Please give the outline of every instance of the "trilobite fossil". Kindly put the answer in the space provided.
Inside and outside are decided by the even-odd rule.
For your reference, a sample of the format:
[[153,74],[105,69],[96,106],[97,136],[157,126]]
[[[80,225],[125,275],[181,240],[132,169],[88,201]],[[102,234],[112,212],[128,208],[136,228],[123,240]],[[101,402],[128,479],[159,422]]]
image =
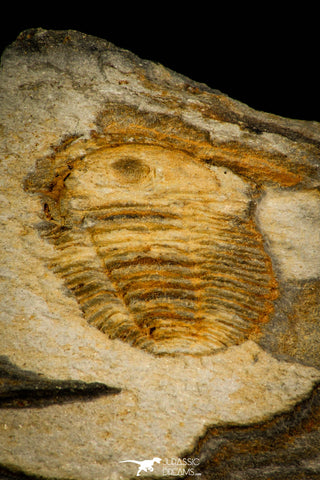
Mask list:
[[75,296],[88,322],[112,338],[120,339],[154,354],[207,354],[243,341],[263,323],[268,320],[277,292],[277,285],[273,274],[271,261],[264,248],[263,240],[253,218],[249,183],[222,167],[213,167],[199,159],[196,152],[169,136],[166,142],[145,133],[142,142],[141,131],[135,126],[135,132],[105,132],[98,137],[85,140],[69,139],[51,157],[41,161],[26,182],[26,189],[41,195],[46,222],[41,233],[55,245],[58,257],[52,266]]

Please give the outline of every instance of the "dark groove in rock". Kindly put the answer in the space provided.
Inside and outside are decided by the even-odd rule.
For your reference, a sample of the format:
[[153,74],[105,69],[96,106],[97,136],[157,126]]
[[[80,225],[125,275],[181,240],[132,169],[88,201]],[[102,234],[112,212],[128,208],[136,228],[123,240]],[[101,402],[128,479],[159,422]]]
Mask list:
[[121,389],[107,386],[108,385],[98,382],[88,383],[76,380],[54,380],[48,379],[34,372],[20,369],[9,361],[6,356],[0,356],[0,408],[40,408],[55,404],[59,404],[68,403],[76,401],[88,401],[101,396],[121,393]]

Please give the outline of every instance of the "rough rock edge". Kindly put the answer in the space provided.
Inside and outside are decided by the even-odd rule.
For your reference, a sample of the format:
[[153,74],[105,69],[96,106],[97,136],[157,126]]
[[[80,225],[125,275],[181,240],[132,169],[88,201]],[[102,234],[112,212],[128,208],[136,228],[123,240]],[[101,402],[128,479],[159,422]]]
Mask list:
[[106,40],[74,30],[48,30],[41,28],[33,28],[22,31],[15,41],[4,50],[2,57],[2,64],[13,55],[23,55],[33,53],[43,53],[47,48],[59,47],[61,43],[67,45],[72,49],[76,49],[78,54],[101,54],[107,51],[113,52],[120,57],[122,57],[122,61],[130,63],[133,69],[141,70],[141,66],[145,71],[146,75],[152,77],[152,81],[156,84],[172,88],[181,88],[180,82],[184,83],[186,89],[190,92],[197,94],[206,92],[228,100],[228,110],[231,106],[232,115],[221,103],[221,107],[226,115],[225,121],[238,124],[243,128],[258,134],[265,132],[276,133],[286,137],[291,140],[315,144],[320,146],[320,123],[313,121],[299,120],[287,118],[261,111],[255,110],[246,104],[231,98],[224,93],[205,84],[193,80],[166,67],[164,69],[172,75],[164,84],[164,80],[157,81],[153,75],[153,70],[158,64],[149,60],[142,59],[130,51],[121,48]]

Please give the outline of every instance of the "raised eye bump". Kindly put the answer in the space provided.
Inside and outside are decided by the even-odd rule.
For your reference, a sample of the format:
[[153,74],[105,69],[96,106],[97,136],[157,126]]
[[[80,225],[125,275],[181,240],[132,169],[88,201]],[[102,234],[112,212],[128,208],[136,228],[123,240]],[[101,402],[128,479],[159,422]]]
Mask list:
[[136,158],[124,157],[112,163],[111,166],[118,180],[124,183],[139,183],[149,175],[150,171],[150,167],[144,162]]

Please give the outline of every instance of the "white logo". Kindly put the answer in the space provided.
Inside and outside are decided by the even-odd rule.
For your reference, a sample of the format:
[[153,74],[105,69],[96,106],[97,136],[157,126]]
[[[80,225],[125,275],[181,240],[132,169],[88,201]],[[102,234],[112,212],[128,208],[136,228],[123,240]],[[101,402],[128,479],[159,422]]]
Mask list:
[[148,472],[148,471],[152,472],[153,470],[153,464],[155,463],[159,463],[161,462],[161,458],[157,457],[155,457],[151,460],[138,461],[134,460],[126,460],[118,462],[120,463],[128,463],[126,462],[134,463],[139,465],[138,471],[136,476],[140,476],[140,473],[143,472]]
[[186,458],[168,458],[164,459],[163,470],[163,476],[171,476],[169,477],[177,476],[181,477],[182,476],[187,476],[188,478],[192,476],[201,476],[201,472],[196,472],[196,468],[200,466],[200,458],[195,458],[190,457]]

